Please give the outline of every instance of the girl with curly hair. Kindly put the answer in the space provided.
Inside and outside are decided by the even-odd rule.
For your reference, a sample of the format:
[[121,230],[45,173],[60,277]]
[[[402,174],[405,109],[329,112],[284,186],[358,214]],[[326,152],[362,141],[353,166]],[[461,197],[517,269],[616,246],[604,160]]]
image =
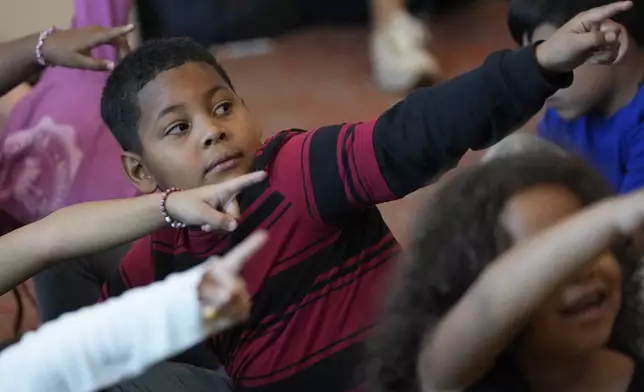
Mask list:
[[614,199],[609,187],[601,177],[579,160],[559,154],[539,154],[498,158],[467,170],[454,178],[439,191],[423,216],[386,301],[383,316],[371,343],[371,362],[369,366],[369,392],[449,391],[618,392],[644,391],[644,372],[638,347],[642,331],[641,316],[637,314],[641,280],[635,275],[637,263],[630,245],[632,234],[644,224],[644,191]]

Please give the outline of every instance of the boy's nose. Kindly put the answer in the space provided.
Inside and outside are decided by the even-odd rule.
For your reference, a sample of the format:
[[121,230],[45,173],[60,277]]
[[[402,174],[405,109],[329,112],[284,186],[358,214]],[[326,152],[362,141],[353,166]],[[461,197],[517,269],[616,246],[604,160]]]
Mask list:
[[219,142],[224,140],[226,136],[225,132],[215,128],[213,128],[207,132],[205,136],[203,141],[203,145],[204,147],[208,147],[216,144]]

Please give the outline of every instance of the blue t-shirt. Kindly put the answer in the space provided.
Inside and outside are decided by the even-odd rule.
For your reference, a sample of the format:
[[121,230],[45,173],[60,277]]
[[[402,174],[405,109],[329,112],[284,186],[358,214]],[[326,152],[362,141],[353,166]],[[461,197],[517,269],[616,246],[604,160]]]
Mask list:
[[621,193],[626,193],[644,186],[644,87],[640,87],[639,91],[631,101],[610,117],[606,118],[594,113],[588,114],[572,121],[562,120],[552,108],[548,110],[539,125],[539,135],[569,151],[577,154],[589,161],[594,167],[604,174],[615,190]]

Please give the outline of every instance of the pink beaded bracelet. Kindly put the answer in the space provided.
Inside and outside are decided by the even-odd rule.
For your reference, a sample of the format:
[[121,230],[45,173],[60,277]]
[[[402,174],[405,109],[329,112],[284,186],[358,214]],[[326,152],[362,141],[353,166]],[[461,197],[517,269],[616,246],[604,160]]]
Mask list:
[[175,192],[182,191],[178,188],[169,188],[163,192],[160,204],[161,213],[164,219],[171,227],[176,229],[185,228],[186,224],[183,223],[172,218],[168,213],[166,205],[167,199],[169,195]]
[[40,33],[38,41],[36,47],[36,59],[39,64],[44,67],[48,65],[47,64],[43,56],[42,52],[42,48],[47,38],[51,36],[56,30],[56,26],[53,26],[48,29]]

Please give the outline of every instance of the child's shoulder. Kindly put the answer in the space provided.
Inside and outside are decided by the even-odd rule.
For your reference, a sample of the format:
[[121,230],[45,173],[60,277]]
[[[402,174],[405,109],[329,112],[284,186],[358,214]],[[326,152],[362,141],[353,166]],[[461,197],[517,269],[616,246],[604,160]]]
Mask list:
[[276,159],[279,153],[284,152],[283,147],[296,136],[302,135],[308,131],[293,128],[293,129],[282,130],[265,139],[262,145],[256,153],[255,161],[253,166],[253,170],[266,170],[269,165]]
[[307,132],[306,130],[294,128],[279,131],[265,139],[259,151],[264,150],[271,148],[281,147],[285,142],[296,136],[301,135]]

